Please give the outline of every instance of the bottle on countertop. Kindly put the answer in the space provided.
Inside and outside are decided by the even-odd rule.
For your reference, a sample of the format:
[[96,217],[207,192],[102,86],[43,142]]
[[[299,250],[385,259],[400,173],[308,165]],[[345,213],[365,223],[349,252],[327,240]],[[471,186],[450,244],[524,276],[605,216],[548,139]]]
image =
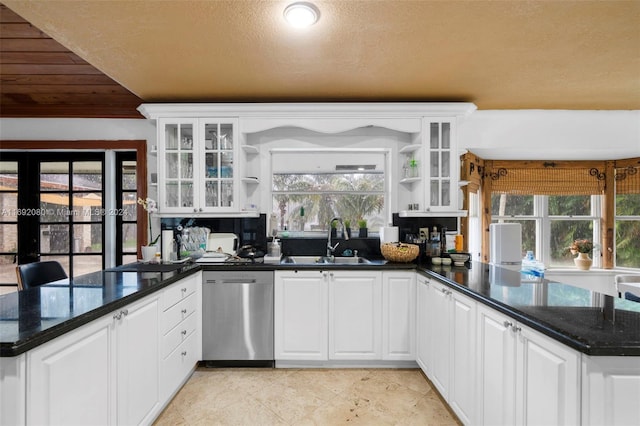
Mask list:
[[280,257],[281,255],[281,249],[279,244],[279,240],[274,238],[271,244],[270,245],[269,256],[276,257]]
[[441,255],[445,253],[447,253],[447,242],[446,235],[447,229],[446,227],[442,227],[440,233],[440,249]]
[[439,257],[440,255],[440,235],[438,231],[436,226],[434,226],[430,236],[431,254],[432,257]]
[[545,268],[543,263],[536,260],[534,256],[533,251],[528,251],[522,261],[521,273],[524,277],[526,279],[530,281],[537,281],[544,277],[544,270]]

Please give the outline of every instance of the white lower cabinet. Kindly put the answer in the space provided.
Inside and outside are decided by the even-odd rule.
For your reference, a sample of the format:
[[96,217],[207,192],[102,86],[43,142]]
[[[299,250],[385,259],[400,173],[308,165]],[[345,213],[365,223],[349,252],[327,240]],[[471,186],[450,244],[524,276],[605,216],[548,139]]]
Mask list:
[[429,284],[430,280],[422,276],[418,276],[417,279],[416,298],[417,302],[416,311],[416,361],[424,373],[431,378],[431,337],[430,325],[429,293],[430,289]]
[[340,360],[378,360],[382,358],[382,336],[381,332],[382,320],[381,304],[382,292],[381,273],[376,271],[337,271],[328,273],[329,285],[329,359]]
[[[162,291],[139,300],[36,348],[26,353],[26,425],[128,425],[151,424],[172,395],[179,389],[199,360],[201,351],[199,314],[199,281],[202,276],[198,273],[175,283]],[[165,356],[163,352],[168,344],[177,346]],[[178,322],[165,332],[161,327],[168,327],[173,320]]]
[[315,270],[307,271],[275,271],[274,300],[274,348],[276,360],[301,360],[324,361],[328,359],[328,281],[326,277],[326,272]]
[[637,425],[640,421],[640,401],[638,397],[640,393],[640,358],[632,356],[624,357],[599,356],[595,357],[582,355],[582,425]]
[[425,373],[464,424],[474,424],[475,412],[475,399],[476,361],[474,356],[476,340],[476,302],[444,285],[422,277],[419,284],[420,318],[419,354],[421,367],[426,368]]
[[568,347],[535,331],[492,309],[480,307],[478,314],[478,335],[479,339],[478,356],[478,412],[477,423],[488,425],[567,425],[580,424],[580,355]]
[[136,303],[122,311],[122,317],[117,322],[117,425],[150,424],[160,408],[159,385],[159,341],[158,324],[159,304],[157,296],[140,303]]
[[328,271],[309,270],[305,271],[275,271],[274,323],[275,327],[275,360],[302,361],[415,361],[415,271],[384,272],[372,270],[332,270]]
[[158,387],[159,364],[157,355],[158,345],[158,296],[153,296],[141,300],[28,352],[27,371],[27,424],[60,424],[71,425],[102,424],[137,424],[151,421],[159,408]]
[[161,338],[160,349],[157,357],[161,363],[159,389],[161,401],[168,401],[180,388],[187,379],[201,357],[202,350],[201,325],[201,290],[202,274],[198,273],[182,280],[164,290],[161,295],[161,326],[160,330]]
[[382,271],[382,360],[415,361],[416,355],[416,273],[412,271]]
[[31,350],[27,355],[27,402],[26,425],[81,425],[98,424],[107,425],[116,423],[116,406],[115,399],[117,394],[115,377],[116,369],[114,336],[115,320],[110,316],[106,316],[65,335]]

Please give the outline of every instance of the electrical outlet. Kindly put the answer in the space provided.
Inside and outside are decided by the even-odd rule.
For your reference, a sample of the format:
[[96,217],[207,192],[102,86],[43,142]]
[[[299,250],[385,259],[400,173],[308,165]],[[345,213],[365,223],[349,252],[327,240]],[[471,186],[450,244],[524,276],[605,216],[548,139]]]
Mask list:
[[428,228],[420,228],[419,231],[419,236],[420,238],[424,238],[427,240],[429,239],[430,233],[430,228],[426,227]]

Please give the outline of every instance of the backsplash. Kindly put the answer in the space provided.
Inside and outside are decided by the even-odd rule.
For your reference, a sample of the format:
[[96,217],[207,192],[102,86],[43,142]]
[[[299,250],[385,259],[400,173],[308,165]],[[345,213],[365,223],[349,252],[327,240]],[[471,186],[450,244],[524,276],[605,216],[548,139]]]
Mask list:
[[212,232],[235,233],[239,238],[239,246],[247,245],[251,245],[263,250],[267,250],[266,225],[266,215],[262,213],[259,217],[253,218],[245,218],[247,217],[236,218],[161,218],[161,227],[163,230],[174,229],[174,235],[179,224],[184,227],[208,227]]

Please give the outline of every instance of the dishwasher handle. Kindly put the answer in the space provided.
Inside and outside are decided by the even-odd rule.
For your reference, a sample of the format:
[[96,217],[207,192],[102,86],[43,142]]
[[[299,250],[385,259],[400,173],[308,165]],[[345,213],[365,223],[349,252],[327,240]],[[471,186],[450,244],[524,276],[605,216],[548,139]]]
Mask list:
[[254,284],[258,281],[255,279],[240,279],[227,278],[223,279],[207,279],[206,282],[208,284]]

